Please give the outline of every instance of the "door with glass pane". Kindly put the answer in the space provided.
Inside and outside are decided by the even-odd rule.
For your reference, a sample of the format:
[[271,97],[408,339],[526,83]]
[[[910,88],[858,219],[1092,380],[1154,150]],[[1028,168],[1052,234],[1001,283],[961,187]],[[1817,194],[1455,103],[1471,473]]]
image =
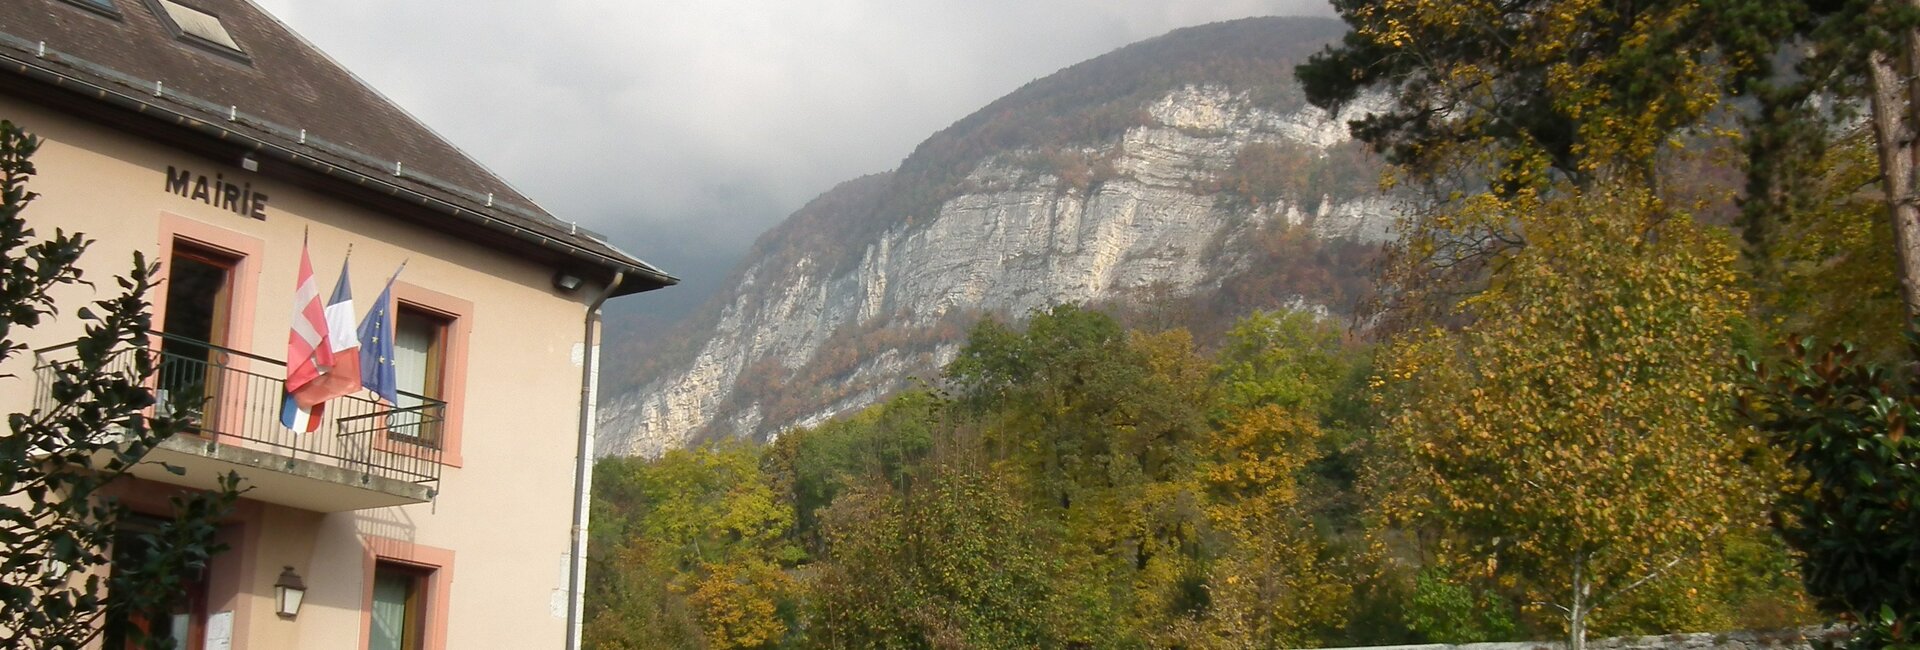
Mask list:
[[227,337],[233,272],[239,259],[177,241],[168,262],[165,295],[166,310],[162,328],[164,334],[159,346],[162,354],[158,365],[156,398],[163,415],[190,418],[199,429],[216,422],[213,410],[218,403],[220,366],[226,362],[222,349]]
[[384,562],[376,564],[374,580],[369,644],[369,650],[419,650],[424,647],[426,584],[430,571],[408,566]]

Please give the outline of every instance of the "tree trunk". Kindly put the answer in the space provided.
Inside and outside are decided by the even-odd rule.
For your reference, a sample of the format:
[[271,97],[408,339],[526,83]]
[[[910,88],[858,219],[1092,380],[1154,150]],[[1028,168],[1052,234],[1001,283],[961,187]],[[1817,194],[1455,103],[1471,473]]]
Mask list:
[[1587,596],[1588,587],[1584,570],[1584,554],[1576,554],[1574,563],[1572,604],[1568,612],[1570,626],[1568,650],[1583,650],[1586,637],[1586,619],[1590,605]]
[[[1884,182],[1883,186],[1892,222],[1904,302],[1910,316],[1920,316],[1920,204],[1915,197],[1915,107],[1920,105],[1920,84],[1909,83],[1897,68],[1893,57],[1884,52],[1875,52],[1870,56],[1871,104],[1872,122]],[[1920,37],[1910,31],[1903,39],[1903,54],[1909,70],[1920,70]],[[1919,7],[1920,0],[1908,0]]]

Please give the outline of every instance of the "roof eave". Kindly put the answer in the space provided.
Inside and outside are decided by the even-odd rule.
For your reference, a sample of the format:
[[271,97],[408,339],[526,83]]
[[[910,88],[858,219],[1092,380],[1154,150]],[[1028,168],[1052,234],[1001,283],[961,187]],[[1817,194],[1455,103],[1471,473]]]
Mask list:
[[676,285],[679,279],[634,257],[599,252],[525,228],[488,214],[485,208],[462,205],[446,198],[433,196],[310,154],[254,134],[235,129],[162,105],[0,51],[0,60],[11,73],[117,108],[148,117],[214,140],[244,149],[372,191],[412,203],[446,216],[483,227],[536,247],[556,252],[573,261],[608,271],[625,273],[628,278],[614,296],[629,295]]

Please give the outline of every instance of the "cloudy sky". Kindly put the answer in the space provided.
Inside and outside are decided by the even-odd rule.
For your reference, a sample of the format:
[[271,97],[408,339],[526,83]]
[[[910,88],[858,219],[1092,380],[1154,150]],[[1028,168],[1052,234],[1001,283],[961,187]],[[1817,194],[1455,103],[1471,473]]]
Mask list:
[[349,68],[556,214],[610,235],[617,244],[683,278],[683,286],[614,303],[654,314],[636,324],[661,326],[711,294],[754,238],[808,200],[843,180],[892,168],[925,137],[1026,82],[1115,48],[1185,26],[1255,15],[1331,14],[1322,0],[654,0],[255,0]]

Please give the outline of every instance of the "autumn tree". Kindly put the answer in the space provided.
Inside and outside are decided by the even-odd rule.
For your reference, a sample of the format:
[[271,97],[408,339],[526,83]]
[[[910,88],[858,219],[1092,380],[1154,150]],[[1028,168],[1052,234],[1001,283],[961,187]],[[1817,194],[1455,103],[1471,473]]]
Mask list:
[[652,544],[595,545],[586,596],[588,605],[582,636],[587,647],[602,650],[694,649],[704,647],[704,634],[691,604],[681,590],[681,569],[660,557],[660,550]]
[[1725,99],[1771,77],[1781,39],[1802,26],[1810,11],[1802,4],[1785,0],[1734,3],[1673,0],[1625,4],[1554,0],[1520,0],[1512,2],[1440,2],[1425,0],[1336,0],[1335,8],[1354,30],[1296,71],[1310,101],[1327,109],[1342,106],[1367,89],[1386,91],[1391,105],[1354,123],[1354,134],[1388,155],[1390,161],[1418,175],[1439,172],[1469,156],[1494,162],[1493,189],[1508,193],[1547,173],[1582,185],[1629,172],[1648,182],[1660,149],[1679,131],[1697,128]]
[[1221,384],[1224,404],[1229,408],[1246,409],[1273,406],[1317,415],[1332,410],[1342,383],[1357,364],[1358,359],[1340,326],[1308,311],[1285,311],[1281,312],[1257,312],[1240,320],[1228,334],[1219,355],[1215,381]]
[[793,512],[781,502],[762,469],[758,449],[737,441],[670,452],[656,461],[614,459],[603,461],[596,467],[595,570],[590,573],[587,642],[597,648],[671,647],[728,648],[767,648],[780,646],[793,632],[795,585],[782,569],[799,555],[787,540]]
[[[1548,0],[1494,3],[1379,0],[1343,0],[1335,5],[1355,31],[1297,71],[1311,102],[1330,108],[1352,101],[1366,88],[1389,91],[1391,106],[1353,125],[1355,134],[1400,164],[1403,176],[1435,191],[1434,206],[1406,222],[1389,267],[1394,311],[1417,323],[1445,317],[1454,298],[1506,283],[1504,265],[1537,239],[1508,215],[1608,183],[1635,186],[1682,208],[1672,185],[1688,178],[1661,172],[1677,150],[1716,136],[1741,140],[1747,180],[1739,224],[1759,293],[1760,324],[1784,329],[1849,330],[1889,343],[1905,319],[1886,307],[1887,269],[1902,281],[1908,312],[1920,302],[1920,211],[1912,201],[1916,89],[1913,72],[1920,69],[1919,12],[1909,0],[1842,2],[1662,0],[1630,4]],[[1860,190],[1879,185],[1879,206],[1862,205]],[[1876,163],[1860,164],[1860,152],[1878,152]],[[1863,129],[1857,120],[1862,106],[1871,110]],[[1752,102],[1727,102],[1739,94]]]
[[1470,320],[1456,330],[1432,326],[1394,343],[1381,368],[1382,405],[1390,411],[1381,435],[1389,454],[1374,470],[1385,521],[1440,532],[1455,566],[1492,572],[1527,598],[1562,614],[1573,648],[1580,648],[1597,612],[1686,562],[1700,559],[1726,530],[1753,526],[1759,503],[1740,456],[1753,445],[1730,420],[1734,343],[1745,299],[1730,268],[1736,253],[1724,235],[1704,229],[1639,189],[1576,190],[1507,215],[1528,233],[1529,246],[1502,258],[1503,271],[1485,291],[1461,301],[1455,313]]
[[1830,142],[1813,159],[1775,162],[1800,166],[1796,182],[1801,198],[1778,205],[1758,242],[1753,267],[1756,323],[1770,330],[1829,341],[1852,341],[1861,345],[1861,352],[1869,359],[1889,360],[1906,354],[1903,338],[1906,321],[1892,231],[1883,202],[1876,193],[1862,190],[1873,185],[1879,173],[1870,136],[1857,127]]
[[1212,379],[1220,392],[1198,479],[1206,491],[1209,523],[1225,539],[1209,572],[1210,609],[1207,629],[1227,647],[1297,647],[1326,637],[1345,623],[1345,608],[1351,595],[1344,558],[1337,557],[1314,520],[1309,468],[1326,457],[1324,421],[1328,421],[1339,388],[1358,360],[1339,327],[1306,311],[1257,312],[1236,323],[1218,353]]
[[1322,456],[1320,424],[1334,401],[1333,392],[1354,367],[1339,328],[1305,313],[1258,314],[1235,328],[1218,365],[1201,354],[1185,331],[1125,333],[1108,317],[1071,306],[1035,314],[1023,329],[983,322],[949,371],[959,411],[977,426],[995,471],[1030,499],[1028,507],[1049,532],[1064,577],[1058,597],[1069,605],[1068,639],[1094,647],[1270,647],[1318,643],[1340,628],[1350,589],[1312,521],[1300,475]]
[[[1330,109],[1350,102],[1369,89],[1388,93],[1390,106],[1353,124],[1354,134],[1384,153],[1412,178],[1426,182],[1465,169],[1475,180],[1466,193],[1485,188],[1506,197],[1557,177],[1582,186],[1604,176],[1659,188],[1678,179],[1659,174],[1664,152],[1715,131],[1742,125],[1747,180],[1742,225],[1756,255],[1765,258],[1789,221],[1810,216],[1832,194],[1810,162],[1821,158],[1839,133],[1859,124],[1859,106],[1871,107],[1866,133],[1871,133],[1884,205],[1877,218],[1889,221],[1909,311],[1920,307],[1920,211],[1912,200],[1916,87],[1913,81],[1920,50],[1914,36],[1920,13],[1910,0],[1810,3],[1788,0],[1733,2],[1670,0],[1624,4],[1555,0],[1500,2],[1341,0],[1334,5],[1354,31],[1296,71],[1311,102]],[[1427,270],[1429,279],[1476,278],[1481,265],[1454,263],[1525,242],[1494,227],[1477,237],[1454,241]],[[1423,259],[1419,233],[1405,256]],[[1737,108],[1726,100],[1736,95],[1753,99]]]
[[784,433],[768,447],[764,463],[778,498],[793,509],[792,539],[796,546],[813,554],[826,552],[820,522],[821,512],[844,494],[868,484],[903,488],[931,450],[936,436],[942,432],[947,403],[937,394],[926,390],[911,390],[856,414]]
[[1750,152],[1752,175],[1749,191],[1757,209],[1750,211],[1750,223],[1764,229],[1781,215],[1819,198],[1818,177],[1802,173],[1806,161],[1818,159],[1829,145],[1832,132],[1858,124],[1860,105],[1866,106],[1865,132],[1870,135],[1878,172],[1875,179],[1882,202],[1880,218],[1887,222],[1907,314],[1920,317],[1920,181],[1920,148],[1914,138],[1920,129],[1920,4],[1909,0],[1869,0],[1839,3],[1788,3],[1774,0],[1773,15],[1788,20],[1786,31],[1774,34],[1780,43],[1797,42],[1801,56],[1790,77],[1755,82],[1763,108],[1749,123],[1754,136]]
[[1022,330],[988,320],[979,325],[946,373],[965,426],[977,428],[989,459],[1015,491],[1027,498],[1058,541],[1057,552],[1071,578],[1064,597],[1077,599],[1076,640],[1099,647],[1146,642],[1202,610],[1205,578],[1200,552],[1206,526],[1193,476],[1212,398],[1206,365],[1184,334],[1130,335],[1110,316],[1069,305],[1033,314]]
[[1066,647],[1073,626],[1067,623],[1059,588],[1066,580],[1032,509],[981,463],[947,462],[932,468],[912,489],[896,491],[868,483],[849,491],[822,515],[832,560],[822,563],[814,585],[813,643],[826,648],[1009,648]]

